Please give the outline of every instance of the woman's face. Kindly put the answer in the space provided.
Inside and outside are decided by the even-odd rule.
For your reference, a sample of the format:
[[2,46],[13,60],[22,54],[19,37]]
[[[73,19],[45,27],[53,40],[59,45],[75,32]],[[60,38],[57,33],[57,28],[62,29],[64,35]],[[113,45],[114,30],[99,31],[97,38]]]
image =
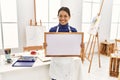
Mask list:
[[58,15],[59,23],[62,25],[66,25],[68,22],[70,18],[70,17],[67,12],[66,12],[62,10],[63,11],[60,11]]

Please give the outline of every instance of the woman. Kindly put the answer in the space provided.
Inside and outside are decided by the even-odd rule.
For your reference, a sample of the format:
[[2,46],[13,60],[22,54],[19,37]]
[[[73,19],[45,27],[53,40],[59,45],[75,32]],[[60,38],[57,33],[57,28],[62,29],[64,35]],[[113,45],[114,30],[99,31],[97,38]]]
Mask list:
[[[71,78],[73,74],[73,72],[71,73],[72,68],[73,70],[73,63],[72,65],[73,61],[73,58],[67,57],[56,57],[52,58],[52,60],[50,66],[50,76],[52,79],[53,80],[72,80],[72,78]],[[69,8],[65,7],[61,7],[58,11],[58,15],[59,23],[57,26],[52,27],[49,31],[50,32],[77,32],[77,30],[69,25],[68,22],[69,21],[71,16]]]
[[68,22],[71,16],[69,8],[65,7],[61,7],[58,12],[58,14],[59,24],[56,26],[50,29],[49,32],[76,32],[78,31],[74,28],[70,26],[69,26]]

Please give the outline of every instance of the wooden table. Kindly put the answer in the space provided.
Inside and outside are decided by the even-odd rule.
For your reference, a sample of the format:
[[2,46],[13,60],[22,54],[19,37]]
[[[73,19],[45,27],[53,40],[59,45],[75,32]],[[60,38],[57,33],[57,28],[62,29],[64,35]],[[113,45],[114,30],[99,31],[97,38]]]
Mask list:
[[5,61],[5,59],[4,55],[1,55],[0,58],[1,58],[0,61],[0,80],[50,80],[49,71],[49,69],[50,61],[46,62],[42,62],[41,60],[37,58],[37,59],[33,65],[32,67],[12,67],[12,63],[13,65],[14,63],[18,58],[18,56],[25,56],[29,55],[30,57],[30,53],[28,52],[25,52],[21,53],[15,53],[15,56],[13,57],[11,57],[13,61],[11,64],[7,64]]

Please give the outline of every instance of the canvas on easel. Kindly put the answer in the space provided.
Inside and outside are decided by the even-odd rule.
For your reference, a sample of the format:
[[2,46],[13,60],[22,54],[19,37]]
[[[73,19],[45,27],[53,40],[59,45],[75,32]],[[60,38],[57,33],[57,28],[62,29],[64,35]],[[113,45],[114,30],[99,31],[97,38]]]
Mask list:
[[89,32],[88,33],[92,35],[96,35],[98,33],[100,20],[100,16],[98,15],[96,15],[93,19],[91,25],[89,29]]
[[44,39],[44,32],[46,31],[46,27],[44,26],[26,26],[26,46],[36,46],[43,45]]
[[100,7],[99,14],[98,12],[97,16],[94,17],[91,24],[89,32],[88,32],[90,35],[87,45],[85,51],[86,54],[88,50],[88,56],[85,57],[89,60],[87,61],[90,61],[90,63],[89,67],[88,72],[90,72],[91,67],[94,54],[95,46],[97,42],[98,50],[98,55],[99,67],[101,67],[100,57],[99,46],[99,34],[98,34],[100,19],[100,15],[102,8],[104,0],[102,0],[102,3]]

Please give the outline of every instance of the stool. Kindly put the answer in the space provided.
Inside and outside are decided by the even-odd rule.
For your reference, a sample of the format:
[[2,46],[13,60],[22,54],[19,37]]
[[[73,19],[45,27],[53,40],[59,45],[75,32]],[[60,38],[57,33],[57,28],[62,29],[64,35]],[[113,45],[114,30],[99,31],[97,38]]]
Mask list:
[[119,73],[119,68],[120,60],[120,56],[114,55],[114,54],[110,56],[110,73],[109,71],[110,75],[110,76],[114,77],[118,77]]
[[100,45],[100,53],[107,56],[111,56],[109,55],[115,52],[114,48],[115,44],[110,42],[104,41],[105,42],[101,42]]

